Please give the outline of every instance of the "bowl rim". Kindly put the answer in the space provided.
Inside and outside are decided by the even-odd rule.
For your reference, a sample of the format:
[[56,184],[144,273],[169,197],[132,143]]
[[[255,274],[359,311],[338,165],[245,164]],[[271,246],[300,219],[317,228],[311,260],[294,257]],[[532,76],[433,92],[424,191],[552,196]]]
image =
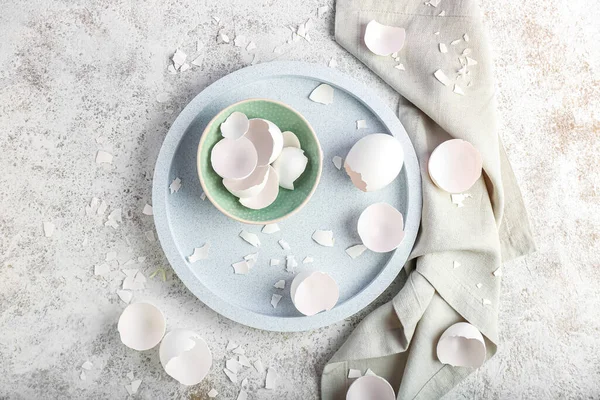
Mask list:
[[[242,223],[254,225],[262,225],[276,223],[290,217],[300,211],[309,201],[312,197],[318,186],[321,178],[323,165],[323,154],[320,142],[313,128],[306,118],[299,112],[290,106],[282,102],[270,99],[262,98],[250,98],[231,104],[220,111],[208,122],[202,133],[198,146],[196,156],[196,164],[198,177],[203,191],[212,204],[223,214],[232,219]],[[274,219],[255,221],[248,220],[235,216],[223,208],[213,197],[207,189],[204,180],[204,178],[200,164],[200,156],[205,142],[208,136],[207,133],[210,129],[217,118],[221,116],[233,107],[246,103],[257,101],[263,101],[276,104],[288,109],[297,115],[308,127],[317,145],[318,155],[318,165],[316,178],[310,191],[303,201],[291,211],[280,217]]]

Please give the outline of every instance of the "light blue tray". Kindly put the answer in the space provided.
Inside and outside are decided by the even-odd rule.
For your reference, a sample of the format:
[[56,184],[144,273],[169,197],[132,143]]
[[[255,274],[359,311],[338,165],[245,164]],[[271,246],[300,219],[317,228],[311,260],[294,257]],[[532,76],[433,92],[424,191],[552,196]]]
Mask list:
[[[228,75],[208,87],[191,101],[174,122],[165,139],[156,163],[153,185],[153,208],[157,233],[165,253],[174,270],[184,284],[204,303],[217,312],[237,322],[260,329],[279,331],[303,331],[329,325],[355,314],[370,303],[388,287],[401,270],[411,251],[418,231],[421,213],[421,180],[417,158],[405,130],[394,113],[377,98],[377,94],[334,69],[302,62],[272,62],[245,68]],[[247,98],[269,98],[286,103],[304,115],[316,131],[323,149],[324,165],[321,181],[311,201],[297,214],[279,224],[281,231],[271,235],[261,234],[261,226],[244,225],[224,217],[208,200],[200,200],[201,189],[196,171],[197,146],[203,129],[216,113],[227,106]],[[355,188],[343,170],[337,170],[331,160],[336,155],[344,157],[355,142],[366,134],[379,132],[393,133],[402,144],[406,155],[401,175],[385,189],[372,193],[364,193]],[[378,201],[388,202],[400,210],[405,218],[406,236],[402,244],[394,253],[378,254],[368,251],[354,261],[345,253],[345,249],[360,242],[356,229],[358,217],[367,206]],[[297,271],[308,269],[325,271],[335,278],[340,288],[340,302],[331,310],[308,318],[297,312],[290,299],[289,288],[294,275],[285,271],[285,257],[288,253],[294,255],[299,264]],[[316,104],[307,98],[319,83],[327,83],[335,88],[334,104],[329,105]],[[258,262],[248,275],[234,275],[231,264],[256,251],[260,253]],[[333,230],[335,239],[334,248],[322,247],[312,241],[311,236],[315,229]],[[209,259],[190,264],[185,258],[205,242],[212,244]],[[237,236],[242,229],[258,234],[263,245],[257,250]],[[170,194],[169,185],[178,176],[183,182],[178,193]],[[283,298],[275,310],[270,303],[272,293],[282,294]],[[283,251],[277,243],[282,237],[291,244],[291,251]],[[272,287],[280,279],[286,280],[286,289],[280,290]],[[366,120],[368,128],[357,130],[355,122],[360,119]],[[280,258],[281,266],[269,267],[270,258]],[[314,264],[301,264],[306,256],[314,257]]]

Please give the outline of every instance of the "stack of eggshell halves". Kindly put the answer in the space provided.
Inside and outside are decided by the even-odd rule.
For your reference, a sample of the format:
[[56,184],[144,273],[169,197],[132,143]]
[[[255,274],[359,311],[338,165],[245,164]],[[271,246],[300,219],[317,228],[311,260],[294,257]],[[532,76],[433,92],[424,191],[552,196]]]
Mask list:
[[262,209],[272,204],[276,199],[279,193],[279,187],[290,190],[294,190],[294,183],[304,172],[308,163],[308,159],[300,147],[300,143],[294,132],[283,132],[272,122],[261,118],[248,119],[246,115],[240,112],[234,112],[221,124],[220,129],[223,139],[216,143],[211,152],[211,164],[213,169],[223,180],[223,184],[228,191],[238,198],[242,205],[251,209]]

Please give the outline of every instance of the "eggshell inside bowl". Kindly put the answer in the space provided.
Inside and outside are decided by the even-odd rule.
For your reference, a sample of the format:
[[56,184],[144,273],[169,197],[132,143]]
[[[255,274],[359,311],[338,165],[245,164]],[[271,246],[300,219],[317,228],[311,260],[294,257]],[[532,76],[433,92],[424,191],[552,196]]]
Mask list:
[[451,326],[443,333],[438,342],[437,347],[437,355],[440,362],[454,366],[478,368],[485,362],[486,356],[486,347],[484,339],[479,330],[474,326],[465,322],[460,322]]
[[237,139],[245,135],[249,128],[249,121],[246,115],[240,112],[234,112],[221,124],[220,129],[223,136],[230,139]]
[[367,375],[357,379],[353,382],[348,390],[346,397],[346,400],[395,400],[396,398],[393,388],[385,379],[375,375]]
[[279,192],[279,181],[277,173],[271,166],[267,166],[268,170],[266,183],[260,191],[255,196],[246,198],[240,198],[239,201],[242,205],[248,208],[257,210],[265,208],[272,204],[277,199]]
[[200,383],[208,373],[212,365],[212,354],[207,344],[202,337],[192,331],[179,329],[170,332],[164,337],[159,350],[159,357],[162,365],[168,375],[185,385],[194,385]]
[[322,311],[326,311],[332,309],[339,299],[339,287],[333,278],[326,273],[317,271],[314,272],[307,271],[297,274],[291,285],[290,290],[292,301],[298,311],[305,315],[309,316],[314,315]]
[[290,190],[294,190],[294,183],[302,174],[305,170],[308,163],[308,158],[304,155],[304,151],[298,148],[292,147],[287,147],[282,150],[280,155],[273,164],[273,166],[279,177],[279,185],[284,188]]
[[464,140],[458,139],[453,139],[444,142],[435,148],[430,157],[428,164],[428,172],[433,182],[440,188],[450,193],[461,193],[471,188],[476,181],[480,178],[482,171],[482,158],[478,150],[470,143]]
[[355,143],[349,152],[345,160],[344,166],[347,173],[356,187],[365,192],[370,192],[382,189],[393,181],[398,175],[402,169],[404,158],[404,154],[402,146],[398,140],[391,135],[380,133],[365,136]]
[[369,249],[375,252],[382,253],[391,251],[397,248],[405,237],[402,214],[392,206],[386,203],[375,203],[366,208],[361,214],[358,221],[358,233],[364,245]]
[[269,130],[269,125],[267,121],[262,119],[251,119],[249,124],[250,126],[248,131],[244,137],[251,141],[256,149],[258,157],[257,165],[261,166],[265,166],[270,163],[270,159],[274,151],[274,145],[275,147],[274,139]]
[[301,149],[301,145],[299,140],[298,138],[293,132],[289,131],[284,131],[286,132],[282,132],[283,142],[283,147],[293,147]]
[[370,51],[377,55],[388,56],[401,50],[404,44],[406,37],[406,32],[404,28],[383,25],[372,19],[367,25],[365,30],[364,39],[365,44]]
[[231,179],[223,179],[223,184],[227,189],[231,193],[237,197],[242,198],[254,197],[263,189],[267,181],[270,166],[257,166],[255,170],[247,177],[241,180]]
[[121,341],[128,347],[140,351],[148,350],[154,347],[160,342],[164,335],[166,330],[166,322],[164,316],[160,310],[152,304],[146,303],[135,303],[127,306],[122,313],[119,319],[117,328],[120,335]]
[[253,172],[257,165],[258,161],[258,153],[253,143],[245,137],[241,137],[235,140],[224,138],[216,143],[211,152],[211,163],[212,167],[217,174],[223,178],[228,179],[243,179],[249,176]]

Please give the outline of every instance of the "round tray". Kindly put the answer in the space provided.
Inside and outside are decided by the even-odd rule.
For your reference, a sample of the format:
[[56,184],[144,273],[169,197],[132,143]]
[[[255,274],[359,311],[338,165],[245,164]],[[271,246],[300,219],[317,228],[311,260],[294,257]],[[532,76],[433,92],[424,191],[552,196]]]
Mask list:
[[[377,95],[359,83],[334,69],[303,62],[273,62],[245,68],[228,75],[209,86],[192,100],[175,120],[164,141],[156,164],[153,183],[153,206],[156,229],[163,249],[176,274],[195,296],[212,309],[230,319],[255,328],[277,331],[301,331],[326,326],[355,314],[370,303],[388,287],[401,270],[413,247],[419,227],[421,212],[421,180],[418,162],[413,148],[404,128],[393,112],[378,99]],[[263,234],[260,226],[245,225],[227,218],[208,201],[200,200],[201,188],[196,170],[197,146],[206,124],[226,106],[248,98],[268,98],[288,104],[303,115],[316,131],[323,149],[324,163],[321,181],[311,201],[298,213],[280,223],[281,231],[271,235]],[[355,188],[343,170],[337,170],[331,160],[336,154],[344,158],[355,141],[367,134],[380,132],[393,134],[402,144],[405,156],[404,166],[398,178],[386,188],[372,193],[364,193]],[[356,229],[358,217],[369,204],[385,201],[401,211],[404,217],[406,235],[400,247],[393,252],[382,254],[367,251],[355,260],[345,254],[345,249],[360,242]],[[294,307],[288,293],[294,274],[285,271],[285,257],[292,254],[299,263],[296,273],[308,269],[328,272],[340,286],[340,299],[332,310],[309,317],[303,316]],[[321,82],[335,87],[334,104],[325,105],[312,102],[307,97]],[[231,264],[242,260],[244,255],[259,252],[258,261],[248,275],[235,275]],[[335,247],[322,247],[311,240],[312,233],[317,229],[334,230]],[[186,259],[194,250],[207,242],[211,244],[209,258],[192,264]],[[263,244],[255,249],[238,236],[242,229],[258,234]],[[178,192],[170,194],[169,186],[175,178],[181,178],[182,186]],[[270,303],[273,293],[284,295],[276,309]],[[292,248],[287,252],[279,246],[278,240],[284,238]],[[284,290],[274,288],[273,284],[282,278],[287,282]],[[356,120],[365,119],[368,128],[357,130]],[[280,259],[280,265],[271,267],[268,262],[272,258]],[[309,264],[301,263],[307,255],[315,261]]]

